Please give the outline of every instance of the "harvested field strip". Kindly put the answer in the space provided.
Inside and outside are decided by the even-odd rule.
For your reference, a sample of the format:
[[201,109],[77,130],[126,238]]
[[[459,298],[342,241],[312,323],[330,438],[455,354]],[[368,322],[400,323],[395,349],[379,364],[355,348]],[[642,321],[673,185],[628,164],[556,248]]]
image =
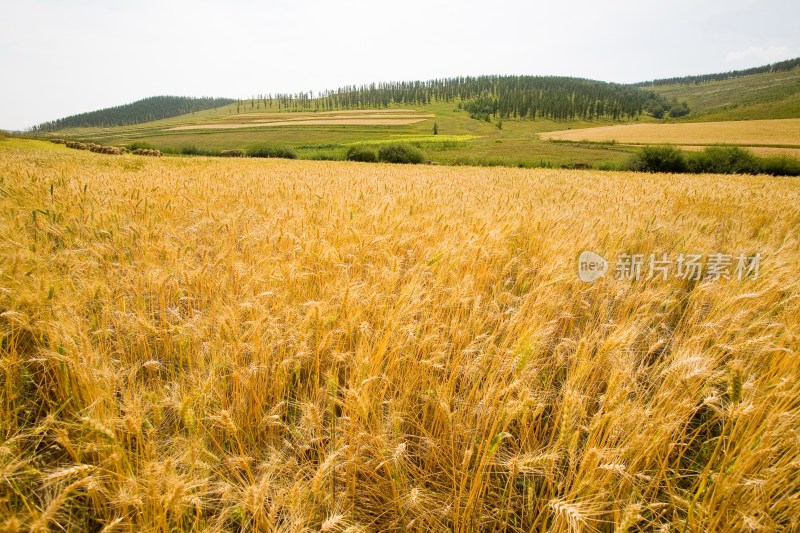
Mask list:
[[779,145],[800,148],[800,119],[779,119],[775,120],[763,120],[693,123],[665,124],[643,124],[621,125],[540,133],[540,138],[547,140],[610,142],[614,141],[627,144],[654,144],[667,143],[685,145],[705,145],[721,143],[736,144],[747,146]]
[[204,129],[233,129],[263,127],[290,126],[319,125],[407,125],[428,120],[426,118],[347,118],[343,119],[306,119],[290,120],[267,122],[229,123],[202,124],[182,126],[167,129],[166,131],[195,130]]
[[265,118],[276,117],[281,118],[301,115],[308,116],[319,116],[345,114],[360,114],[394,114],[398,113],[417,114],[417,110],[407,109],[338,109],[340,110],[310,112],[306,111],[292,112],[278,111],[280,112],[272,112],[240,113],[233,116],[239,117],[261,117]]
[[341,115],[332,115],[325,117],[303,116],[303,117],[283,119],[262,119],[249,121],[247,122],[259,123],[282,122],[288,122],[314,120],[326,121],[335,120],[344,120],[348,119],[359,120],[385,119],[392,120],[435,118],[435,114],[380,115],[381,114],[371,115],[359,115],[343,114]]

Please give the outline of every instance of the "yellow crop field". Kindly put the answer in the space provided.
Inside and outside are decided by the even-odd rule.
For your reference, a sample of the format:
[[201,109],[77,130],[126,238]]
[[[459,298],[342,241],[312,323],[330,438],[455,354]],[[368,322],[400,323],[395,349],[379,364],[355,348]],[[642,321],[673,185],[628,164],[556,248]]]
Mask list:
[[[787,531],[800,529],[800,236],[800,183],[795,179],[754,176],[670,175],[243,159],[110,156],[30,141],[0,140],[0,528],[6,531]],[[691,279],[608,275],[590,284],[578,278],[579,256],[588,249],[608,259],[633,254],[759,254],[760,270],[741,277]]]
[[746,146],[764,146],[777,145],[800,148],[800,119],[776,119],[774,120],[758,120],[688,123],[654,123],[632,124],[549,132],[539,134],[542,139],[553,140],[608,142],[614,141],[625,144],[655,144],[666,143],[682,145],[710,145],[719,143],[736,144]]
[[413,124],[434,118],[436,114],[426,113],[421,113],[411,110],[393,109],[388,110],[327,111],[304,113],[249,113],[217,117],[217,120],[205,123],[176,126],[165,131],[172,131],[206,129],[235,129],[259,127],[299,126],[308,125],[384,125],[384,126]]

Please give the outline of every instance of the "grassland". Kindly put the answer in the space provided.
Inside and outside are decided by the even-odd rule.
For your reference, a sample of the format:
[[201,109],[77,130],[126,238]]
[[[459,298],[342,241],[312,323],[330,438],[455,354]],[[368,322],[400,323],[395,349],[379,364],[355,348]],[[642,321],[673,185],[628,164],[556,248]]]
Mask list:
[[656,86],[648,88],[670,99],[674,98],[680,101],[687,101],[692,113],[680,121],[717,121],[796,118],[800,117],[800,68],[787,72],[767,73],[739,78],[697,84]]
[[[800,239],[799,181],[761,176],[658,175],[583,171],[401,166],[330,162],[105,156],[34,141],[0,140],[0,526],[6,531],[654,531],[784,531],[800,529],[800,358]],[[692,282],[678,279],[578,281],[575,260],[585,248],[613,257],[621,253],[762,253],[759,278]]]
[[[454,103],[435,102],[431,104],[412,108],[395,106],[377,111],[360,110],[362,114],[399,115],[425,118],[410,124],[331,124],[260,126],[257,120],[320,119],[330,122],[334,115],[322,113],[287,113],[276,108],[242,106],[238,113],[235,105],[182,117],[133,126],[107,129],[91,128],[69,130],[57,133],[52,136],[67,136],[111,145],[125,145],[135,142],[144,142],[163,150],[179,153],[182,147],[193,146],[216,150],[239,149],[262,144],[292,147],[304,158],[321,157],[343,159],[348,148],[355,144],[381,145],[401,141],[418,145],[432,162],[447,164],[472,164],[517,166],[568,165],[597,166],[620,165],[636,150],[629,147],[589,145],[560,146],[541,141],[537,133],[544,131],[615,124],[610,121],[586,122],[577,121],[571,122],[516,120],[503,121],[501,130],[496,122],[488,123],[471,118]],[[434,136],[432,132],[434,122],[438,125],[439,135]],[[354,110],[340,113],[354,115]]]

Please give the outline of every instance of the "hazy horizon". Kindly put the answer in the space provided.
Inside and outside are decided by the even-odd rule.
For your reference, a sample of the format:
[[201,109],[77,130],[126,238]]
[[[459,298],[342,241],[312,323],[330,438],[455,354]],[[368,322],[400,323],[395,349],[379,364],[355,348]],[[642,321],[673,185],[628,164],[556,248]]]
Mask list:
[[252,0],[239,0],[221,5],[210,2],[143,2],[79,0],[67,5],[50,0],[35,0],[22,4],[0,3],[0,57],[5,73],[0,102],[0,129],[23,130],[45,121],[161,95],[245,98],[262,93],[314,91],[375,82],[419,80],[466,75],[497,74],[563,75],[623,83],[743,69],[800,56],[800,33],[794,28],[800,9],[794,2],[742,0],[696,4],[682,0],[665,7],[653,2],[618,1],[604,5],[583,1],[559,5],[505,2],[488,7],[471,1],[452,7],[409,0],[401,10],[354,1],[338,2],[334,8],[317,0],[300,4],[280,1],[268,7]]

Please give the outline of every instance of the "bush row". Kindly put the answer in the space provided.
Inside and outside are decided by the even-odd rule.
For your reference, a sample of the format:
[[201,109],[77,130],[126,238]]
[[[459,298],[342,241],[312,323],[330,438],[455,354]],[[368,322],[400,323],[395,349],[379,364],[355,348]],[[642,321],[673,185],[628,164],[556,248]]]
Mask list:
[[250,157],[261,158],[274,158],[293,159],[297,159],[298,155],[293,149],[284,147],[268,146],[258,146],[247,149],[246,155]]
[[[381,146],[377,151],[367,146],[351,146],[346,153],[346,159],[350,161],[395,163],[408,164],[417,164],[425,162],[425,156],[420,149],[408,144],[394,143]],[[286,147],[263,145],[249,147],[245,150],[235,149],[218,151],[213,149],[201,148],[194,145],[189,145],[178,148],[167,148],[164,152],[176,154],[198,156],[241,157],[297,159],[298,155],[294,149]],[[52,139],[54,143],[65,144],[69,147],[109,153],[131,153],[137,155],[162,155],[161,151],[155,149],[147,143],[139,141],[129,144],[127,148],[104,147],[93,143],[83,143],[58,139]],[[335,160],[339,158],[334,154],[323,154],[314,154],[313,159],[322,160]]]
[[350,161],[373,162],[377,161],[389,163],[412,164],[424,163],[425,159],[423,152],[417,148],[407,144],[395,143],[381,146],[377,152],[365,146],[354,146],[348,149],[346,158]]
[[298,155],[293,149],[284,147],[263,145],[250,147],[245,150],[237,149],[219,150],[199,147],[195,145],[188,145],[178,148],[168,148],[168,152],[182,155],[199,156],[224,157],[247,157],[297,159]]
[[[720,145],[708,146],[701,152],[685,152],[672,145],[655,145],[645,147],[626,162],[621,169],[644,172],[694,173],[745,174],[763,174],[793,176],[800,176],[800,160],[786,156],[774,156],[760,157],[736,145]],[[378,150],[364,145],[351,146],[345,154],[348,161],[414,164],[424,163],[425,157],[421,150],[409,144],[395,143],[381,146]],[[190,145],[175,149],[167,149],[169,153],[188,155],[298,159],[298,153],[291,148],[265,145],[253,146],[245,150],[235,149],[219,151]],[[72,148],[92,151],[97,153],[116,154],[132,153],[136,155],[161,156],[162,152],[143,142],[135,142],[123,148],[53,138],[51,142]],[[474,159],[461,157],[450,163],[457,165],[507,166],[510,162],[499,159]],[[545,160],[538,163],[521,162],[514,166],[529,168],[537,167],[589,168],[589,165],[555,165]],[[336,154],[318,153],[310,158],[317,160],[335,160],[339,158]],[[620,169],[620,165],[614,163],[608,168],[599,168],[607,170]]]
[[786,156],[759,157],[740,147],[732,145],[718,145],[706,147],[702,152],[686,153],[671,145],[646,146],[630,159],[627,166],[629,170],[645,172],[694,173],[743,174],[762,174],[796,176],[800,175],[800,160]]

